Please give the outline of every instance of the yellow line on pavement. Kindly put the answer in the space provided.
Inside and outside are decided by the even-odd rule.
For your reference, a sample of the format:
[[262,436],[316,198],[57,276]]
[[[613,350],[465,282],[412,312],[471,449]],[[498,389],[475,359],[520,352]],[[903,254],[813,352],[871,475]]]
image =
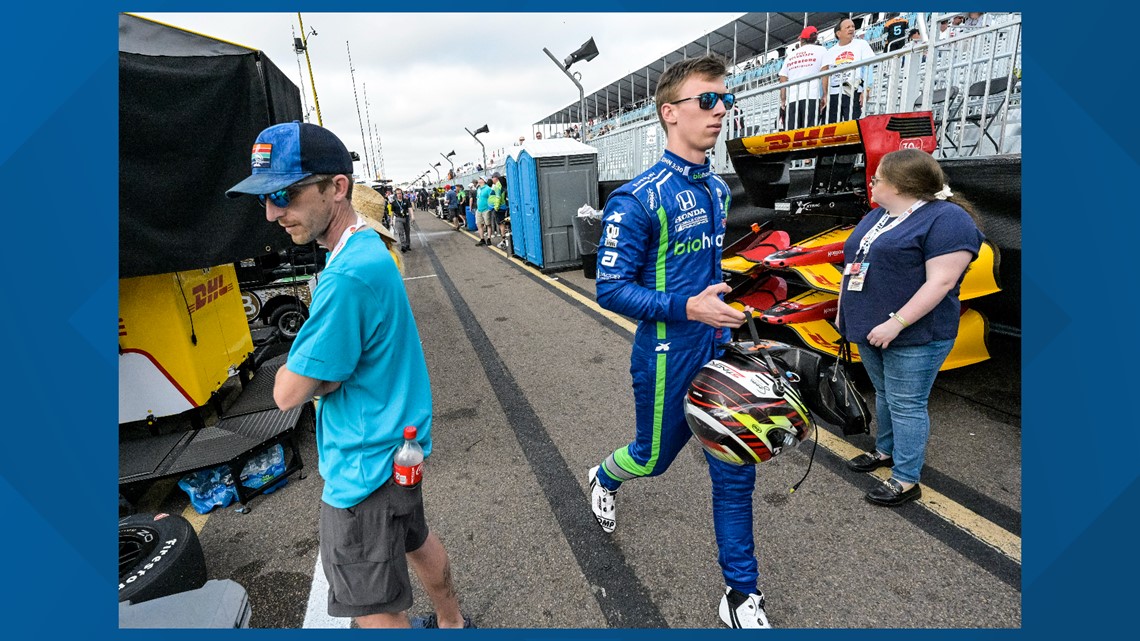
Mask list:
[[[924,485],[922,489],[922,497],[916,501],[925,506],[932,512],[1018,563],[1021,564],[1021,538],[975,513],[969,509]],[[820,446],[830,451],[842,460],[848,460],[860,454],[861,450],[826,430],[818,430],[818,437]],[[884,482],[890,478],[890,472],[882,468],[871,473]]]
[[209,514],[200,514],[194,509],[192,505],[188,505],[183,511],[181,515],[184,518],[191,524],[196,534],[201,534],[203,528],[209,517]]

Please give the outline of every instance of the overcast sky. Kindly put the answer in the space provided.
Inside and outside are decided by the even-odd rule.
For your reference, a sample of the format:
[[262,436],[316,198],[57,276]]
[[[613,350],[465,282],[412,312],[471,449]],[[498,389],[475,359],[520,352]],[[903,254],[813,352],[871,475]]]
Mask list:
[[[308,34],[309,54],[323,126],[335,132],[364,159],[366,137],[369,155],[375,150],[378,131],[386,177],[402,183],[416,178],[438,161],[444,177],[449,165],[441,155],[456,150],[452,162],[482,161],[482,149],[463,128],[473,131],[487,123],[490,133],[480,135],[489,156],[493,150],[509,147],[521,136],[532,137],[532,124],[579,98],[576,87],[543,52],[544,46],[561,61],[593,36],[600,53],[593,61],[575,63],[570,72],[579,72],[586,95],[739,17],[741,13],[495,13],[464,14],[430,13],[303,13],[299,16]],[[301,37],[298,13],[138,13],[142,16],[262,51],[304,91],[303,104],[311,108],[310,122],[318,123],[305,55],[293,53],[293,37]],[[359,162],[356,170],[364,178],[365,162]]]

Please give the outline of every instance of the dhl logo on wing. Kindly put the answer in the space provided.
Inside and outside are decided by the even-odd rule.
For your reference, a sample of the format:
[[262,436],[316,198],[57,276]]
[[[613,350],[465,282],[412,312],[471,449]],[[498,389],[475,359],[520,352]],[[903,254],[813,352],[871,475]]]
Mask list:
[[743,142],[748,152],[754,154],[759,154],[816,147],[858,143],[861,141],[857,121],[851,120],[833,124],[806,128],[746,138]]

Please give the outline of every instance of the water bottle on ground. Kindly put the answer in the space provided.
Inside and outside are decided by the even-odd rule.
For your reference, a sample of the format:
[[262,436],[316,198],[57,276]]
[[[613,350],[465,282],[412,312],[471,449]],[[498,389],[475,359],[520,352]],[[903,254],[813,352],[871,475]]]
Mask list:
[[395,453],[393,467],[393,481],[398,485],[411,488],[416,486],[422,481],[422,471],[424,456],[422,448],[416,439],[418,429],[414,426],[407,426],[404,430],[405,443]]

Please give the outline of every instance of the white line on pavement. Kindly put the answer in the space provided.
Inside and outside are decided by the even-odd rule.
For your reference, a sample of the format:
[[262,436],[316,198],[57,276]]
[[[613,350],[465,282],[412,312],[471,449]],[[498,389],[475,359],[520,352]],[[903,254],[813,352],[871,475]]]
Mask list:
[[351,627],[351,618],[332,617],[327,614],[328,585],[322,564],[320,555],[318,551],[303,628],[310,629],[346,629]]

